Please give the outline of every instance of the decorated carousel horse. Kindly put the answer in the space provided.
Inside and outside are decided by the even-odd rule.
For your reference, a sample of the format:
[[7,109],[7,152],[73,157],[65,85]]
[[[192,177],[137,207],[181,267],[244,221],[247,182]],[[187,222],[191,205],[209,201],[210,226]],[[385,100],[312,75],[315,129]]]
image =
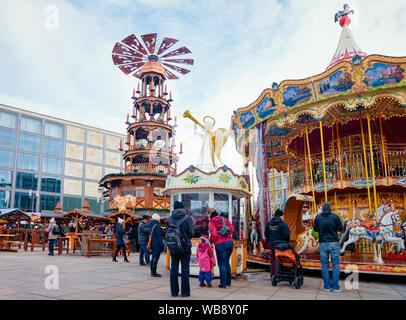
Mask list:
[[345,223],[345,230],[340,241],[340,246],[342,243],[341,255],[344,255],[347,247],[349,245],[356,242],[362,238],[373,241],[374,245],[374,261],[380,264],[384,264],[381,255],[383,241],[384,242],[392,243],[397,245],[397,253],[403,252],[405,248],[403,241],[401,238],[400,227],[401,226],[399,213],[391,205],[387,204],[388,205],[383,205],[378,208],[378,217],[379,223],[377,223],[371,219],[365,222],[362,222],[358,220],[349,221]]
[[[318,252],[318,233],[314,231],[312,227],[312,223],[311,222],[309,227],[306,227],[305,231],[297,236],[296,241],[297,245],[296,246],[296,250],[297,254],[301,255],[302,254],[313,254]],[[320,214],[322,209],[319,206],[318,213],[319,214]]]

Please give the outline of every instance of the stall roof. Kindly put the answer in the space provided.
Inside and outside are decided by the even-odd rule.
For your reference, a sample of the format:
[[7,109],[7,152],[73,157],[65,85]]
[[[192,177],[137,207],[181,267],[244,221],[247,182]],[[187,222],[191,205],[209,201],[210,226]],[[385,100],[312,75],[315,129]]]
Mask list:
[[26,220],[30,220],[30,215],[17,208],[3,208],[5,209],[0,209],[0,219],[11,219],[16,220],[21,219]]

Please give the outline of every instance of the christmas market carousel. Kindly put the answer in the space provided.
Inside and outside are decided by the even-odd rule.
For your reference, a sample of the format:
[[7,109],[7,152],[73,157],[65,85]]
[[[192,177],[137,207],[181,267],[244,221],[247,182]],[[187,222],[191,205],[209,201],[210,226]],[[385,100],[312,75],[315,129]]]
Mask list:
[[[275,212],[270,211],[273,185],[272,181],[273,169],[288,173],[287,196],[282,206],[285,221],[291,230],[291,242],[301,257],[304,268],[321,269],[318,252],[318,235],[312,229],[313,221],[324,202],[329,202],[334,211],[342,220],[345,230],[341,236],[341,269],[354,264],[360,272],[383,274],[406,275],[405,235],[406,223],[406,86],[406,57],[394,57],[366,54],[356,45],[349,27],[353,11],[347,5],[334,17],[343,29],[338,47],[330,64],[323,73],[300,80],[288,80],[273,84],[272,88],[264,90],[257,100],[250,105],[234,112],[231,125],[237,149],[243,157],[246,169],[251,161],[257,172],[258,196],[256,210],[250,216],[250,233],[258,232],[261,251],[249,250],[247,260],[264,264],[269,262],[269,247],[264,236],[264,228]],[[257,247],[251,242],[251,248]]]

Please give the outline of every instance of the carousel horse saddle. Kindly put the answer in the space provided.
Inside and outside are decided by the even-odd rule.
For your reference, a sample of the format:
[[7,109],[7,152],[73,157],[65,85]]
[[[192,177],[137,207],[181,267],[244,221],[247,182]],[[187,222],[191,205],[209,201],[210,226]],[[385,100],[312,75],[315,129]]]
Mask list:
[[366,228],[367,232],[374,233],[378,233],[380,232],[380,228],[379,224],[378,224],[374,221],[368,221],[364,223],[362,223],[362,226]]

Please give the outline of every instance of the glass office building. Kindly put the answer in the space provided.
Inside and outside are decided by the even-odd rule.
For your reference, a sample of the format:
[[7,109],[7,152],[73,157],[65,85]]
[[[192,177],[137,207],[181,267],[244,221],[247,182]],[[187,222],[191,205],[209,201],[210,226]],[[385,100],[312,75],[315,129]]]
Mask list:
[[37,212],[42,211],[53,211],[58,201],[65,212],[80,207],[83,202],[87,198],[92,211],[104,213],[108,207],[108,203],[103,203],[102,196],[98,186],[98,181],[107,174],[123,172],[123,164],[121,154],[118,150],[121,138],[125,141],[125,135],[31,112],[26,110],[0,105],[0,208],[19,208],[25,211]]

